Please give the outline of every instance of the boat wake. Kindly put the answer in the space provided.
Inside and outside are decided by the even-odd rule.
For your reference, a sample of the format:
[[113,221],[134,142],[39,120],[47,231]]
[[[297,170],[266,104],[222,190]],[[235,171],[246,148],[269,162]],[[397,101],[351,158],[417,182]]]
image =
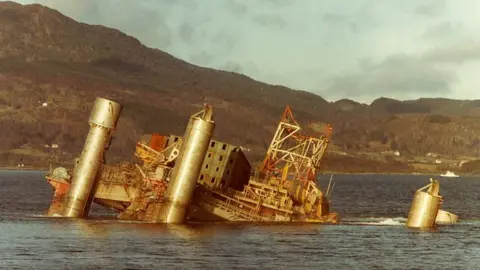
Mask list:
[[406,218],[402,217],[397,217],[389,218],[383,217],[375,218],[371,217],[373,218],[358,218],[342,220],[343,223],[355,225],[363,225],[384,226],[401,226],[405,225],[406,221]]

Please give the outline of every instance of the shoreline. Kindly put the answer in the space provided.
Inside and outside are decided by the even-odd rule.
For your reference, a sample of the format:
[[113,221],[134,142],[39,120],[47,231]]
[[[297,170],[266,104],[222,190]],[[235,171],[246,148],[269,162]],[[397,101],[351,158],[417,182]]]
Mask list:
[[332,171],[323,171],[318,174],[355,174],[364,175],[362,174],[369,175],[434,175],[438,174],[439,177],[441,173],[439,172],[424,173],[414,172],[352,172]]
[[7,166],[3,167],[0,167],[0,171],[48,171],[49,169],[50,168],[42,167],[12,167]]
[[[441,176],[442,172],[432,172],[428,173],[410,172],[412,173],[406,172],[352,172],[330,171],[323,171],[318,174],[321,175],[342,175],[340,174],[349,175],[389,175],[422,176],[429,176],[443,178],[452,178],[450,177],[445,177]],[[461,177],[480,177],[480,174],[462,173],[464,174],[458,174],[460,178]]]
[[[329,176],[327,175],[387,175],[399,175],[412,176],[416,175],[421,176],[431,176],[445,178],[449,177],[442,177],[440,172],[421,173],[417,172],[356,172],[334,171],[319,171],[319,175]],[[39,171],[46,172],[50,169],[47,167],[21,167],[7,166],[1,167],[0,165],[0,171]],[[480,174],[475,174],[466,173],[464,174],[459,174],[460,177],[480,177]]]

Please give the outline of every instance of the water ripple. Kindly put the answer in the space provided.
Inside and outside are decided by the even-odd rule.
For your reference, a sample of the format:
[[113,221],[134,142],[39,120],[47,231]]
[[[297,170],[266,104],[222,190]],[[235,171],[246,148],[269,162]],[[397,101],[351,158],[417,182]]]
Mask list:
[[[112,213],[98,208],[93,209],[94,218],[87,220],[70,220],[62,218],[48,218],[42,215],[48,207],[53,191],[44,180],[40,172],[0,172],[0,267],[7,269],[168,269],[172,268],[191,269],[306,269],[476,269],[480,261],[480,210],[477,206],[480,183],[477,179],[446,181],[441,180],[441,192],[445,200],[443,209],[458,214],[461,219],[459,224],[452,226],[440,226],[433,230],[412,230],[405,227],[406,217],[414,190],[428,183],[428,177],[412,176],[345,175],[335,176],[336,184],[333,199],[333,209],[338,210],[343,218],[340,225],[296,224],[196,223],[178,226],[119,221],[112,219]],[[325,186],[329,177],[320,179],[320,185]]]

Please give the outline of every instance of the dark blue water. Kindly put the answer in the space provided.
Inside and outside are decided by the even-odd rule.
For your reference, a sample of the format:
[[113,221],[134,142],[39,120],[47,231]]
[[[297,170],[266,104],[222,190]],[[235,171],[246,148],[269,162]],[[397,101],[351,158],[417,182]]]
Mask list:
[[[335,175],[336,184],[333,194],[333,208],[341,213],[343,220],[341,225],[289,224],[194,224],[182,226],[155,225],[116,221],[105,217],[79,221],[43,217],[52,196],[52,188],[44,181],[42,172],[28,172],[0,171],[0,267],[6,269],[186,269],[196,268],[217,269],[258,268],[275,269],[480,269],[480,210],[478,203],[480,196],[480,180],[475,178],[438,178],[441,183],[440,191],[444,198],[443,209],[460,215],[461,222],[453,226],[442,226],[430,231],[407,230],[404,223],[410,204],[413,191],[429,183],[427,176]],[[329,176],[320,178],[321,186],[326,186]],[[95,215],[99,215],[97,207]]]

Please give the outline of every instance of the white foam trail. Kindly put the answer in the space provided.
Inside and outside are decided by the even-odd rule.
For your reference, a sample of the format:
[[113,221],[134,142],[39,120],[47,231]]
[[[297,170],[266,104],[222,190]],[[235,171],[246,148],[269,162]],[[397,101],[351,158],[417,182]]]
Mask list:
[[346,223],[360,225],[365,225],[386,226],[400,226],[405,224],[406,219],[402,217],[396,217],[394,218],[369,218],[359,219],[348,221],[346,221]]
[[382,225],[390,225],[394,226],[398,225],[402,225],[402,223],[400,221],[392,219],[393,218],[389,218],[389,219],[384,220],[377,223],[377,224]]

